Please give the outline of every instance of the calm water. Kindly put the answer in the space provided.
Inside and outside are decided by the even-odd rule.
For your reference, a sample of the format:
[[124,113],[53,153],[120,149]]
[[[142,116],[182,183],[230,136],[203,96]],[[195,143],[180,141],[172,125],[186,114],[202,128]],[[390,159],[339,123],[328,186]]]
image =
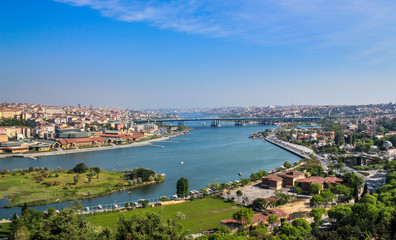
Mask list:
[[[236,127],[230,123],[222,123],[222,128],[212,128],[207,125],[202,127],[202,123],[195,122],[186,124],[195,128],[190,134],[171,139],[168,141],[178,141],[178,143],[164,142],[158,142],[157,145],[166,146],[162,148],[150,147],[149,146],[64,155],[40,157],[36,160],[17,158],[10,158],[0,159],[0,169],[6,168],[10,170],[19,168],[23,169],[30,166],[39,167],[46,167],[53,169],[60,167],[64,169],[71,168],[81,162],[91,166],[97,166],[109,170],[122,170],[143,167],[153,169],[156,173],[166,173],[165,182],[130,190],[130,195],[127,191],[117,192],[110,195],[81,201],[86,206],[91,206],[102,204],[126,201],[165,195],[173,195],[176,191],[176,183],[179,178],[185,177],[189,180],[190,190],[200,188],[212,182],[227,182],[239,179],[238,172],[242,172],[242,177],[248,178],[252,172],[256,172],[261,169],[268,170],[278,167],[286,160],[291,162],[298,161],[298,157],[269,143],[265,143],[258,139],[248,139],[250,134],[270,128],[272,126],[250,125],[243,127]],[[20,212],[19,207],[10,209],[0,209],[0,218],[7,218],[15,212]],[[68,206],[69,202],[35,207],[39,210],[45,210],[49,205],[58,208]],[[3,200],[0,205],[5,205],[7,201]],[[183,166],[179,162],[184,162]]]

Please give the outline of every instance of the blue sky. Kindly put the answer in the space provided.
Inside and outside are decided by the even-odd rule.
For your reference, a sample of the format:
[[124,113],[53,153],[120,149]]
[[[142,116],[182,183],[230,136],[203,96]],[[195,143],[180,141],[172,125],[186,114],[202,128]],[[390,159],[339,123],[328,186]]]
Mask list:
[[43,0],[39,1],[3,0],[0,4],[0,102],[25,102],[62,105],[76,105],[115,106],[136,108],[287,105],[296,104],[362,104],[388,102],[395,102],[396,74],[396,2],[392,1],[296,0],[199,0],[148,1],[134,0]]

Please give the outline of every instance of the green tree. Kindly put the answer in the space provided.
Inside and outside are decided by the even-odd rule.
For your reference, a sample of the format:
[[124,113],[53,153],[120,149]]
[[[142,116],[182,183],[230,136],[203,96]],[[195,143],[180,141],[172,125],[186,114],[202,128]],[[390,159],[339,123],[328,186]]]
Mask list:
[[302,188],[297,186],[295,187],[294,188],[294,192],[297,194],[301,194],[302,192]]
[[73,169],[74,173],[85,173],[87,171],[88,167],[83,163],[80,163],[76,165]]
[[313,207],[320,205],[323,205],[325,202],[324,198],[319,194],[318,195],[314,195],[310,200],[310,206]]
[[283,239],[281,240],[292,239],[305,239],[303,238],[310,235],[310,229],[308,222],[306,222],[302,219],[295,219],[296,223],[294,224],[298,227],[294,227],[293,224],[288,223],[285,221],[282,222],[280,226],[274,229],[273,234],[277,235],[277,239]]
[[315,208],[310,212],[309,216],[310,216],[314,218],[314,222],[312,223],[312,227],[314,228],[318,228],[322,222],[322,215],[325,215],[327,212],[325,208]]
[[292,166],[292,165],[289,161],[285,161],[283,166],[286,168],[291,168]]
[[270,225],[271,223],[271,225],[277,222],[279,222],[279,217],[277,215],[273,214],[271,214],[268,218],[267,220]]
[[312,183],[309,187],[309,192],[315,194],[321,193],[319,192],[322,190],[322,186],[320,184],[316,183]]
[[173,220],[169,219],[163,219],[159,214],[153,213],[147,213],[143,214],[133,214],[129,219],[125,219],[123,215],[120,215],[119,220],[117,224],[118,228],[117,232],[115,235],[115,239],[119,240],[132,239],[150,239],[167,240],[171,239],[180,240],[186,239],[182,226],[178,224]]
[[253,237],[255,239],[266,239],[266,238],[268,235],[268,227],[266,225],[262,224],[261,223],[258,227],[253,230],[252,229],[249,233],[250,237]]
[[150,181],[150,177],[155,176],[155,172],[153,170],[140,167],[142,168],[138,168],[131,170],[133,171],[127,171],[125,175],[124,176],[125,179],[129,180],[138,179],[140,178],[142,182],[146,182]]
[[307,220],[306,220],[302,218],[298,218],[292,221],[292,226],[298,229],[303,237],[309,236],[311,231],[312,230],[310,225]]
[[97,177],[97,179],[98,179],[100,171],[101,171],[99,167],[94,167],[92,170],[96,173]]
[[328,211],[328,216],[331,218],[335,219],[338,224],[341,224],[341,221],[345,222],[349,222],[352,215],[352,208],[351,210],[352,205],[348,204],[344,205],[337,205],[332,208]]
[[254,213],[252,209],[250,208],[242,208],[233,213],[233,216],[232,214],[233,219],[237,221],[243,226],[251,222],[251,218],[253,217]]
[[94,226],[84,217],[78,214],[74,211],[68,208],[64,208],[59,214],[53,208],[49,208],[45,214],[38,212],[33,209],[27,209],[24,214],[24,215],[17,219],[13,220],[10,226],[10,232],[9,239],[15,240],[18,239],[93,239],[111,239],[112,237],[107,233],[108,238],[106,238],[106,234],[99,228]]
[[238,198],[239,201],[240,198],[243,194],[241,190],[237,190],[236,193],[236,194]]
[[333,201],[335,196],[330,190],[324,190],[320,195],[323,197],[324,201],[326,204]]
[[266,199],[262,198],[256,198],[253,202],[253,206],[260,211],[265,210],[267,207],[267,203]]
[[249,184],[250,182],[251,181],[247,178],[241,178],[240,181],[243,186],[245,186]]
[[183,177],[179,179],[176,186],[177,191],[176,194],[180,197],[187,197],[189,192],[189,186],[188,179],[187,179]]

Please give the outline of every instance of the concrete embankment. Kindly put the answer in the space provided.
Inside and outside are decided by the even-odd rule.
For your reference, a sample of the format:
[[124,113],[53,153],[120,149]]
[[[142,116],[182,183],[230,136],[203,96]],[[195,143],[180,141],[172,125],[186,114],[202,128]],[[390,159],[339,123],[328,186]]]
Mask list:
[[173,137],[179,136],[179,133],[178,135],[167,137],[162,137],[154,139],[141,142],[137,142],[129,144],[121,145],[105,146],[89,148],[85,148],[68,150],[59,151],[43,152],[27,154],[6,154],[0,155],[0,158],[13,157],[26,157],[33,158],[41,156],[61,155],[63,154],[82,153],[87,152],[98,151],[115,149],[124,148],[134,147],[145,146],[150,145],[151,143],[163,141],[167,140]]
[[289,143],[282,141],[272,137],[267,137],[269,138],[265,138],[265,140],[279,147],[296,155],[302,158],[309,158],[309,155],[313,153],[313,151],[312,150],[305,147]]

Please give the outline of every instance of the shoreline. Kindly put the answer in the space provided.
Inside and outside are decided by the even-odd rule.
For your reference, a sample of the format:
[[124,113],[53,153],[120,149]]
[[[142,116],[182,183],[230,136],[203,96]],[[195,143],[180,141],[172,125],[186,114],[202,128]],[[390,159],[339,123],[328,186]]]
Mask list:
[[37,157],[46,156],[60,155],[67,154],[82,153],[95,151],[99,151],[116,149],[133,147],[148,146],[153,142],[159,142],[167,140],[171,138],[187,134],[185,133],[178,133],[178,134],[170,136],[157,138],[156,139],[148,140],[140,142],[136,142],[128,144],[123,145],[103,146],[88,148],[77,149],[58,151],[42,152],[26,154],[21,153],[17,154],[10,154],[0,155],[0,158],[9,158],[7,157],[14,158],[20,157],[23,158],[33,158]]
[[[78,200],[90,199],[113,194],[113,193],[132,189],[137,188],[148,185],[163,183],[166,179],[165,176],[162,181],[156,182],[157,181],[146,182],[138,185],[132,186],[127,186],[123,188],[111,190],[110,192],[106,193],[102,193],[95,195],[86,196],[74,198],[72,199],[68,199],[56,202],[50,201],[41,203],[31,202],[30,204],[26,202],[27,206],[30,207],[45,205],[52,204],[67,202],[70,202]],[[7,209],[17,207],[21,207],[24,205],[15,204],[17,205],[12,205],[12,203],[9,204],[1,207],[0,209],[5,208],[3,209]]]

